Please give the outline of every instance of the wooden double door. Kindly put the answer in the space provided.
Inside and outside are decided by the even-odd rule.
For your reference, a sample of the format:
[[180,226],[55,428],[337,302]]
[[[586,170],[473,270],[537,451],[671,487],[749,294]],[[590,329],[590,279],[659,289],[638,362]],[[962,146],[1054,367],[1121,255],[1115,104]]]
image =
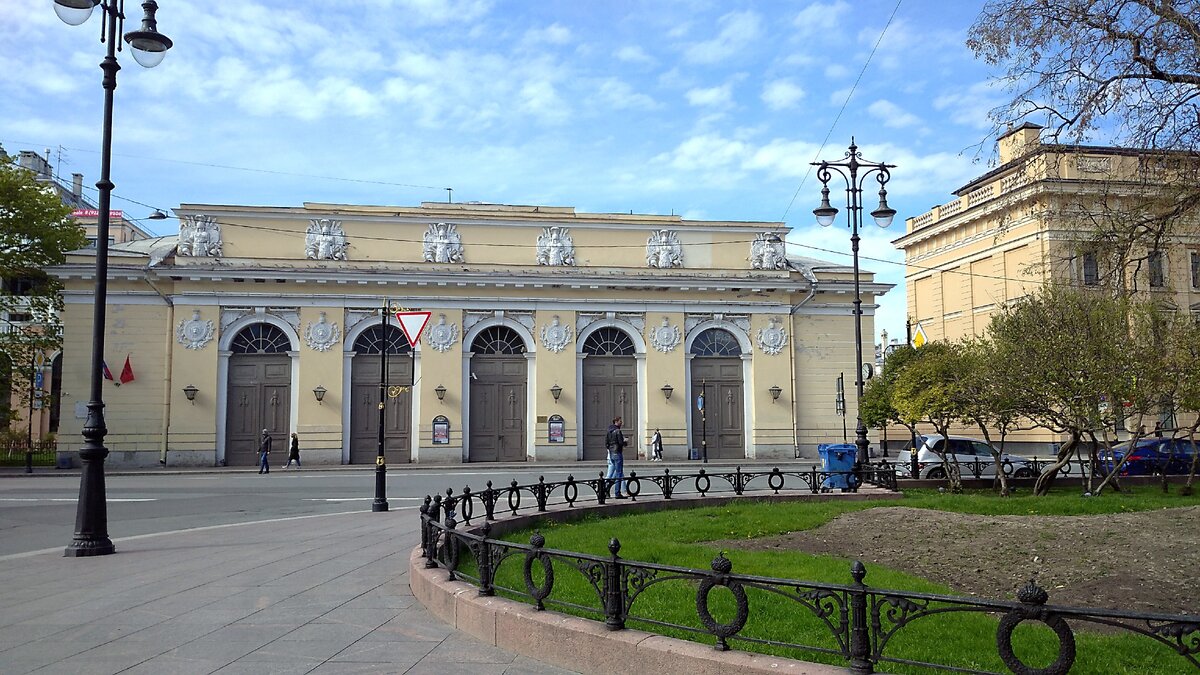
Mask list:
[[624,453],[627,459],[636,459],[638,442],[637,367],[635,358],[623,356],[588,356],[583,361],[583,459],[588,460],[607,460],[606,434],[613,417],[623,418],[623,433],[631,440]]
[[[351,464],[375,464],[378,456],[379,410],[379,388],[383,357],[379,354],[356,354],[352,360],[351,377],[351,424],[349,460]],[[386,397],[384,417],[384,445],[386,461],[390,464],[411,462],[411,414],[413,363],[411,354],[388,354],[388,385],[403,389],[397,397]]]
[[[692,358],[691,371],[692,448],[703,449],[702,440],[707,439],[707,459],[741,459],[746,457],[743,394],[742,363],[741,358],[705,357]],[[701,414],[695,402],[702,390],[705,394],[705,411]]]
[[527,361],[524,356],[475,355],[470,361],[469,410],[469,462],[504,461],[526,461],[526,411]]
[[272,460],[277,462],[286,461],[290,432],[291,359],[288,355],[235,354],[230,357],[225,448],[225,460],[227,466],[253,466],[257,464],[262,429],[267,429],[272,437]]

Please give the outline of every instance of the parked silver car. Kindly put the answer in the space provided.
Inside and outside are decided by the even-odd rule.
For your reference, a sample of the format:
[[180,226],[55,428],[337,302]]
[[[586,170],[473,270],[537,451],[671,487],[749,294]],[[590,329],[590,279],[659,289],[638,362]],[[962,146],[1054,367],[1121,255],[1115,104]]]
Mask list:
[[[940,453],[944,453],[949,464],[958,464],[962,478],[993,478],[996,474],[995,460],[991,448],[986,441],[967,437],[951,436],[947,438],[939,434],[918,436],[917,474],[920,478],[941,479],[947,477]],[[1031,459],[1003,452],[1001,456],[1001,468],[1007,476],[1023,478],[1036,476]],[[901,475],[908,476],[912,473],[911,449],[907,452],[902,451],[897,458],[897,468]]]

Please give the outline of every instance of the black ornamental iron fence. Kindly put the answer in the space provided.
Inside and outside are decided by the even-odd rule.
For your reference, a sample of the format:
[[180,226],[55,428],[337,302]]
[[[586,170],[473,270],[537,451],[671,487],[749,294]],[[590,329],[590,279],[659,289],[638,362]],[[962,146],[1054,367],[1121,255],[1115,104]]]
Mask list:
[[[1019,457],[1013,456],[1001,460],[1000,468],[1007,478],[1035,478],[1057,462],[1056,458],[1036,457]],[[940,459],[928,464],[899,458],[892,464],[885,459],[878,462],[878,468],[894,468],[900,478],[921,477],[932,479],[942,479],[946,477],[945,468]],[[975,456],[971,460],[955,459],[951,455],[946,461],[952,470],[957,470],[961,478],[989,479],[996,477],[996,462],[992,459]],[[1112,462],[1101,460],[1094,462],[1086,456],[1069,458],[1058,470],[1058,475],[1064,478],[1086,477],[1089,472],[1096,477],[1104,477],[1112,467]]]
[[[1160,614],[1048,605],[1048,594],[1031,579],[1013,602],[874,588],[864,583],[868,570],[857,560],[850,567],[851,584],[836,584],[733,573],[733,562],[722,552],[706,570],[625,559],[620,556],[621,542],[612,538],[608,557],[547,548],[545,537],[536,531],[526,544],[492,538],[492,523],[502,498],[508,500],[501,510],[515,515],[524,507],[520,495],[532,494],[538,511],[545,511],[549,496],[562,489],[563,506],[574,506],[580,485],[596,488],[596,503],[604,503],[605,481],[601,480],[516,485],[474,493],[469,490],[426,498],[421,508],[421,549],[426,568],[446,570],[449,579],[471,582],[482,596],[494,596],[498,591],[526,601],[543,611],[549,605],[595,617],[615,632],[632,622],[710,638],[717,650],[728,650],[732,642],[839,656],[853,674],[873,673],[880,664],[902,664],[957,672],[988,673],[994,672],[888,654],[896,635],[930,617],[952,614],[988,615],[999,619],[995,629],[996,656],[1012,673],[1044,675],[1067,674],[1077,662],[1077,646],[1073,624],[1083,623],[1146,638],[1165,646],[1179,656],[1179,667],[1200,669],[1200,616]],[[751,593],[755,599],[754,612],[777,616],[780,611],[813,617],[817,637],[806,642],[742,634],[751,617]],[[694,600],[695,621],[691,626],[640,613],[638,600],[657,587],[674,586]],[[1013,633],[1024,621],[1045,625],[1057,639],[1051,664],[1031,668],[1015,653]],[[695,480],[699,485],[718,476],[741,494],[758,475],[746,473],[708,474],[702,471],[692,476],[665,474],[653,481],[668,500],[680,481]],[[554,596],[562,573],[577,575],[590,600]],[[503,565],[518,567],[520,587],[500,585],[497,580]],[[711,596],[719,586],[732,597],[734,609],[716,607]],[[772,493],[781,489],[784,471],[765,472]],[[478,528],[459,529],[474,517],[475,504],[482,508],[484,521]],[[632,481],[653,480],[630,475]]]
[[[711,494],[743,496],[757,494],[775,495],[784,492],[799,492],[817,494],[824,492],[858,492],[860,486],[866,484],[893,491],[897,490],[897,475],[893,466],[864,466],[852,471],[823,471],[814,467],[806,470],[743,471],[740,466],[731,471],[709,471],[702,469],[694,473],[674,473],[665,468],[662,475],[640,475],[635,471],[623,479],[625,492],[634,503],[643,495],[644,486],[651,486],[659,492],[656,496],[669,500],[682,494],[690,494],[704,497]],[[596,479],[576,480],[572,474],[564,481],[547,482],[540,476],[538,483],[519,485],[514,479],[508,486],[494,487],[492,481],[488,481],[484,490],[475,492],[468,485],[455,497],[452,489],[447,489],[447,499],[453,499],[459,517],[466,525],[481,515],[488,520],[494,520],[497,514],[517,515],[521,510],[536,506],[538,511],[545,511],[552,505],[574,506],[578,503],[595,503],[603,505],[613,500],[615,479],[605,478],[602,472]]]
[[17,466],[54,466],[56,462],[56,453],[57,445],[56,441],[35,441],[31,444],[25,439],[15,439],[3,442],[0,446],[0,466],[12,467]]

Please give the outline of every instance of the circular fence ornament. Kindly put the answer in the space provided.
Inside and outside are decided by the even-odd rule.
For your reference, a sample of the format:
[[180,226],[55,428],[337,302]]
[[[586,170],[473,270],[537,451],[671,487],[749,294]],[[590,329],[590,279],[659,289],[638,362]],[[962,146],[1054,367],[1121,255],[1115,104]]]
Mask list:
[[[1065,675],[1070,672],[1076,657],[1076,648],[1072,630],[1062,616],[1048,611],[1044,606],[1048,599],[1048,594],[1031,579],[1018,593],[1018,599],[1023,605],[1010,610],[1000,621],[997,629],[996,640],[997,646],[1001,659],[1012,672],[1018,675]],[[1040,621],[1050,628],[1059,639],[1058,652],[1054,661],[1044,668],[1030,668],[1015,653],[1012,643],[1012,635],[1015,628],[1026,619]]]
[[[749,609],[747,596],[743,587],[738,581],[728,579],[728,576],[732,569],[732,563],[721,553],[710,563],[714,574],[706,578],[700,583],[696,597],[696,606],[699,617],[705,628],[717,638],[716,648],[720,651],[729,651],[727,639],[734,636],[743,629],[748,619]],[[736,605],[736,614],[729,623],[717,623],[709,608],[709,594],[715,586],[724,586],[733,594]]]
[[201,320],[199,310],[193,310],[192,319],[180,321],[176,331],[179,343],[184,345],[186,349],[198,350],[204,348],[214,335],[214,325],[211,320],[207,321]]

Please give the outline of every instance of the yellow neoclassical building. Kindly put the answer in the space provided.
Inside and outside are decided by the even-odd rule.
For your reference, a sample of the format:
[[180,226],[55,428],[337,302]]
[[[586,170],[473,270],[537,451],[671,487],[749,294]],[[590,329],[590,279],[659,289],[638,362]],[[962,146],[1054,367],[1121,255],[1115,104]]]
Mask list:
[[[685,459],[706,448],[709,459],[816,457],[815,444],[839,439],[842,424],[834,409],[836,377],[854,369],[853,276],[850,267],[787,255],[783,222],[689,221],[678,216],[580,213],[569,207],[426,203],[414,208],[309,203],[296,208],[183,204],[177,210],[180,235],[113,245],[110,258],[105,357],[115,379],[104,387],[111,463],[119,465],[252,465],[260,431],[269,428],[281,450],[289,433],[297,432],[305,463],[375,464],[379,427],[380,380],[386,351],[389,391],[383,413],[388,462],[571,461],[604,458],[603,432],[620,415],[642,458],[654,430],[661,430],[666,458]],[[88,387],[94,253],[78,251],[56,272],[66,283],[59,451],[78,450]],[[414,348],[393,317],[383,315],[384,303],[432,315]],[[864,335],[871,335],[874,298],[890,289],[863,272]],[[117,386],[127,359],[134,379]]]
[[[1118,226],[1122,219],[1160,207],[1169,194],[1163,186],[1164,171],[1171,171],[1169,155],[1122,148],[1042,143],[1040,126],[1026,122],[998,138],[999,166],[955,191],[956,199],[906,221],[906,233],[892,243],[904,252],[908,317],[929,340],[952,340],[985,333],[993,312],[1005,302],[1022,297],[1050,279],[1097,286],[1108,271],[1104,254],[1090,249],[1090,243],[1102,228]],[[1200,230],[1193,224],[1156,250],[1134,251],[1142,263],[1123,273],[1125,286],[1177,310],[1200,314],[1200,240],[1193,234]],[[1044,453],[1059,439],[1045,432],[1029,431],[1012,437],[1021,451]]]

